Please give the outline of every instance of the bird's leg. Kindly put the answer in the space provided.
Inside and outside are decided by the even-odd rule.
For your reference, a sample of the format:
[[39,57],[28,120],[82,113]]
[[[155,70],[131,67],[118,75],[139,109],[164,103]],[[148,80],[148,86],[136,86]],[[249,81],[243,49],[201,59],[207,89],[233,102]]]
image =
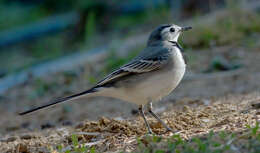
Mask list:
[[151,134],[153,133],[147,120],[144,113],[143,106],[144,105],[140,105],[139,107],[139,111],[145,122],[145,124],[150,135]]
[[167,124],[162,121],[158,116],[158,115],[155,114],[152,110],[152,104],[150,101],[147,106],[148,108],[148,112],[162,124],[167,130],[168,131],[175,132],[177,131],[175,131],[168,126],[167,125]]

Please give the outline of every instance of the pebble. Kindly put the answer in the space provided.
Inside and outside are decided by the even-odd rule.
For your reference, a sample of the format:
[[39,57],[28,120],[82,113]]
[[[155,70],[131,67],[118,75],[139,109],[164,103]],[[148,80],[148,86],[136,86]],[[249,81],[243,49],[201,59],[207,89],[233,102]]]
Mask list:
[[19,137],[22,139],[27,139],[25,140],[36,138],[36,135],[32,134],[24,134]]

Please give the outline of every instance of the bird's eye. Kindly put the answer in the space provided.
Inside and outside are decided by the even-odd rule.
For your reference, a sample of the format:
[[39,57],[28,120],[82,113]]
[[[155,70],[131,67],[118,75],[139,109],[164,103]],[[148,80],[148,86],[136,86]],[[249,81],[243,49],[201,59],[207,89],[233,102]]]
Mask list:
[[175,32],[175,29],[174,28],[170,28],[170,32]]

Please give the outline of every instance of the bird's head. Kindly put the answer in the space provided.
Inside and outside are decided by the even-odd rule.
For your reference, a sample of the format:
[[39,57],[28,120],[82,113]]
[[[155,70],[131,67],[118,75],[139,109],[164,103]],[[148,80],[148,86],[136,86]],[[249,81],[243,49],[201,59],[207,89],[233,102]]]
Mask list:
[[164,41],[172,41],[177,42],[179,35],[183,32],[192,29],[192,27],[181,27],[174,24],[163,24],[165,25],[161,25],[154,30],[151,34],[148,40],[148,45],[151,45],[160,43]]

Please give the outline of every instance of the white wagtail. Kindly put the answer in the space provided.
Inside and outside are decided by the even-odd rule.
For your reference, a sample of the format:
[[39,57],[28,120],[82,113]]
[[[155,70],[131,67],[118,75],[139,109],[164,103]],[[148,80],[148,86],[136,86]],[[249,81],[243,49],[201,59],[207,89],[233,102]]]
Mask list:
[[152,32],[148,40],[146,48],[136,57],[107,76],[90,89],[77,94],[55,100],[48,104],[20,113],[21,116],[41,109],[47,107],[70,100],[74,100],[80,97],[85,97],[100,96],[111,97],[134,103],[139,105],[139,110],[144,120],[149,133],[153,133],[144,114],[143,107],[147,103],[149,113],[154,117],[169,131],[174,131],[164,123],[152,110],[152,102],[158,101],[163,97],[169,94],[179,83],[183,77],[186,65],[181,52],[183,50],[177,41],[180,34],[184,31],[191,29],[191,27],[182,27],[172,24],[168,24],[166,25],[161,25]]

